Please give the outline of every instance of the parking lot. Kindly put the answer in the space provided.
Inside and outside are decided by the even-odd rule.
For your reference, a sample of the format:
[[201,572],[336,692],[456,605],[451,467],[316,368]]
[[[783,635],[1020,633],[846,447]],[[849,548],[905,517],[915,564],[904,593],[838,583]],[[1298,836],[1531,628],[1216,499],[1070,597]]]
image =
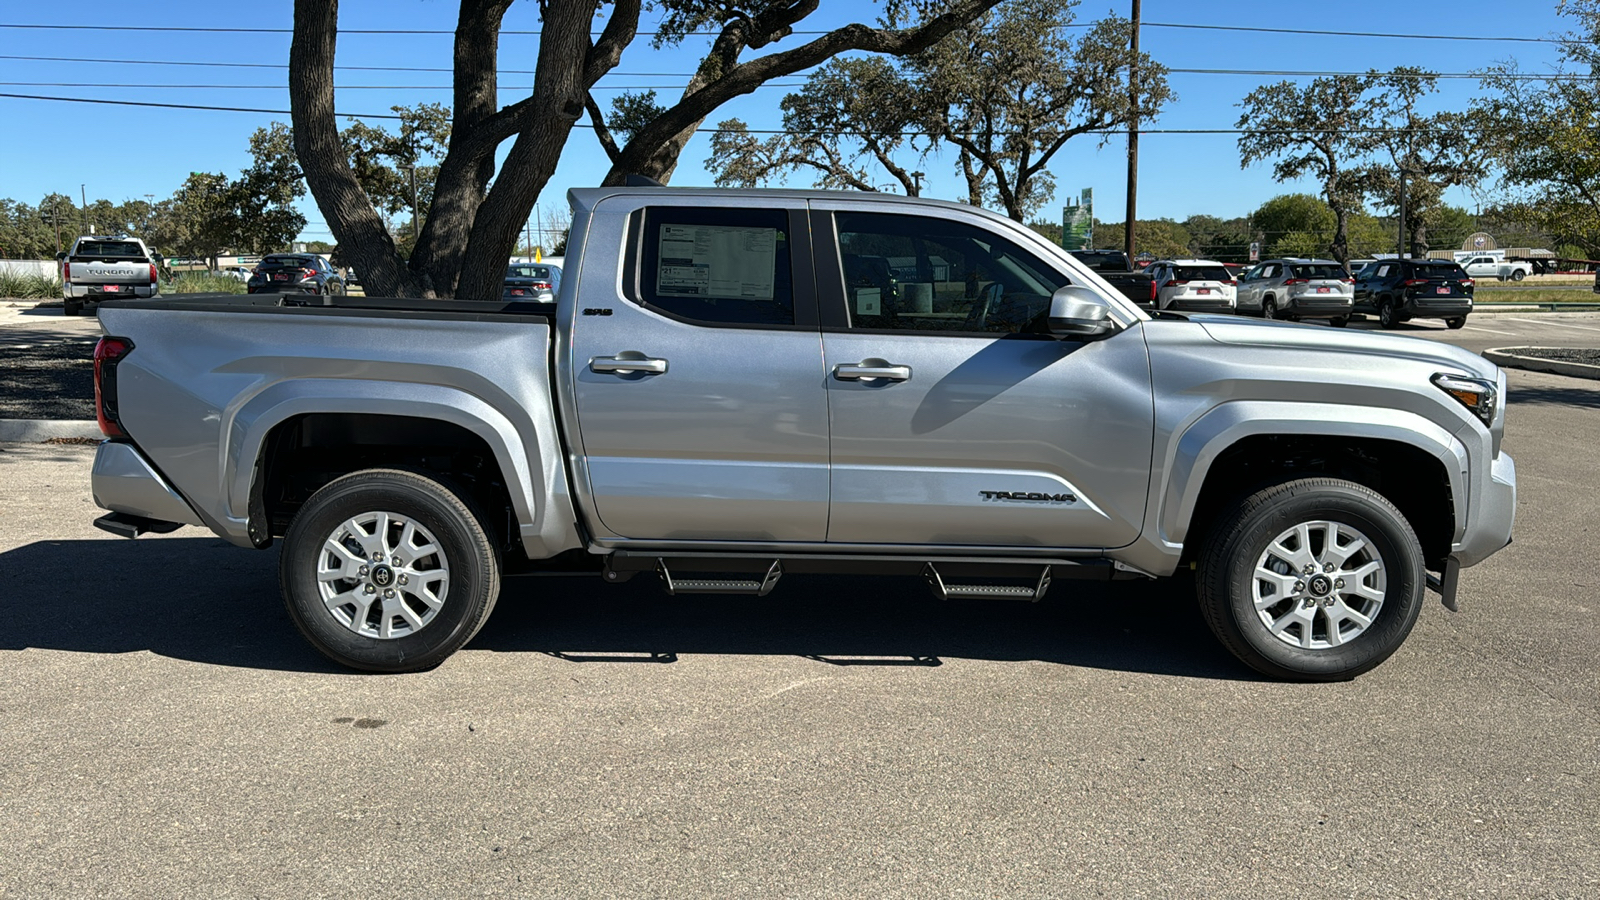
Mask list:
[[[1406,646],[1385,665],[1349,684],[1280,684],[1260,680],[1217,645],[1196,611],[1188,582],[1058,584],[1042,603],[936,602],[916,580],[790,576],[768,598],[669,598],[646,577],[618,587],[572,578],[514,578],[479,638],[434,672],[366,677],[329,666],[296,633],[276,592],[277,551],[245,552],[196,529],[124,542],[91,528],[90,447],[7,444],[0,453],[0,731],[0,896],[933,896],[1592,897],[1600,893],[1600,608],[1591,448],[1600,445],[1600,382],[1512,371],[1506,444],[1520,471],[1516,543],[1463,576],[1459,614],[1430,601]],[[1600,346],[1600,315],[1476,314],[1459,332],[1428,321],[1401,331],[1465,346]]]

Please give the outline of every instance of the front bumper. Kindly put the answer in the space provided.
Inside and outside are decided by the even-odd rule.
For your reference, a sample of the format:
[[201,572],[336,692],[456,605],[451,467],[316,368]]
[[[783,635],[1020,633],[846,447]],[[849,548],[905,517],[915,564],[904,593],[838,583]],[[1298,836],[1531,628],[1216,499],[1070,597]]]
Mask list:
[[1451,555],[1463,568],[1475,565],[1502,549],[1510,543],[1515,519],[1516,495],[1516,475],[1514,459],[1503,451],[1492,460],[1489,478],[1468,517],[1468,525],[1461,540],[1453,545]]
[[99,445],[91,474],[92,497],[99,507],[118,513],[156,521],[202,526],[202,520],[134,445],[123,442],[106,441]]

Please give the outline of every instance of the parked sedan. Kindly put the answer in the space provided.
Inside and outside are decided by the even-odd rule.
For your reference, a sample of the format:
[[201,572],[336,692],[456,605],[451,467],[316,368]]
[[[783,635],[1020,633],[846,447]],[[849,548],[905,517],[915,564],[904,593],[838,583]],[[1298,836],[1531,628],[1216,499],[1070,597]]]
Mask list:
[[1462,328],[1473,307],[1474,282],[1457,263],[1440,260],[1382,260],[1364,270],[1356,283],[1355,312],[1375,312],[1384,328],[1394,328],[1411,318],[1443,318],[1450,329]]
[[1242,311],[1254,311],[1266,318],[1284,318],[1294,320],[1305,318],[1322,318],[1335,327],[1344,327],[1352,310],[1354,294],[1354,279],[1348,276],[1342,266],[1335,261],[1291,258],[1265,261],[1243,276],[1238,283],[1238,308]]
[[1205,260],[1182,259],[1156,261],[1149,266],[1154,292],[1154,303],[1157,309],[1232,313],[1236,307],[1236,281],[1220,262]]
[[514,263],[508,266],[504,283],[502,298],[507,301],[527,301],[554,304],[560,288],[561,270],[559,266],[543,263]]
[[246,284],[248,294],[288,292],[327,295],[344,295],[347,288],[342,277],[320,256],[313,254],[274,254],[266,257],[255,268]]

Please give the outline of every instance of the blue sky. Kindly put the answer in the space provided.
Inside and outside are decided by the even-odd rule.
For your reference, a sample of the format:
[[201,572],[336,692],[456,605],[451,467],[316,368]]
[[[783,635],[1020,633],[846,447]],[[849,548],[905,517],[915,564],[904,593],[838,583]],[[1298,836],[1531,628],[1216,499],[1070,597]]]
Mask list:
[[[51,190],[119,200],[169,196],[192,170],[235,173],[248,162],[247,135],[281,115],[133,108],[0,98],[0,196],[34,203]],[[1143,48],[1168,67],[1340,71],[1415,65],[1446,73],[1464,73],[1513,56],[1529,69],[1540,70],[1556,58],[1553,44],[1256,34],[1146,27]],[[1548,37],[1565,29],[1552,0],[1419,2],[1351,0],[1338,4],[1288,4],[1262,1],[1143,0],[1144,21],[1423,34]],[[288,109],[284,69],[54,62],[0,58],[0,92]],[[1312,187],[1273,183],[1267,165],[1241,171],[1233,135],[1149,135],[1141,139],[1140,218],[1183,218],[1193,213],[1242,216],[1276,193]],[[0,28],[0,56],[286,64],[290,35],[174,32],[103,32]],[[199,27],[287,27],[293,23],[291,2],[259,3],[235,14],[219,3],[178,0],[134,4],[82,0],[67,7],[14,3],[0,4],[0,24],[109,24]],[[1125,140],[1113,139],[1103,147],[1087,135],[1068,145],[1052,164],[1062,198],[1092,185],[1099,219],[1120,221],[1124,202]],[[1171,81],[1179,96],[1152,128],[1232,127],[1240,98],[1272,77],[1175,73]],[[391,105],[449,101],[449,72],[340,72],[336,105],[342,113],[385,113]],[[619,87],[658,86],[664,99],[676,96],[708,42],[692,37],[679,47],[654,50],[643,37],[625,55],[618,73],[602,82],[602,105]],[[341,34],[338,47],[339,65],[450,67],[451,36]],[[453,29],[458,5],[444,0],[344,0],[340,15],[341,28]],[[605,172],[604,156],[588,132],[576,129],[540,204],[562,204],[566,188],[596,184]],[[737,115],[755,128],[778,127],[784,87],[766,87],[724,106],[708,123]],[[961,194],[953,155],[926,159],[927,195],[954,198]],[[501,40],[501,71],[533,69],[538,37],[508,33]],[[674,184],[711,184],[701,162],[710,154],[704,132],[688,146]],[[874,6],[827,0],[804,28],[832,28]],[[1444,79],[1433,108],[1461,108],[1478,89],[1472,79]],[[537,3],[515,3],[503,24],[506,30],[537,30]],[[507,73],[500,78],[502,104],[528,96],[533,76]],[[1080,22],[1128,11],[1128,4],[1086,1],[1077,8]],[[322,216],[308,196],[306,239],[331,239]],[[254,88],[164,88],[132,85],[258,85]],[[93,83],[109,87],[20,85],[16,82]],[[1478,199],[1459,191],[1450,200],[1471,210]],[[1044,217],[1056,218],[1060,202],[1046,206]]]

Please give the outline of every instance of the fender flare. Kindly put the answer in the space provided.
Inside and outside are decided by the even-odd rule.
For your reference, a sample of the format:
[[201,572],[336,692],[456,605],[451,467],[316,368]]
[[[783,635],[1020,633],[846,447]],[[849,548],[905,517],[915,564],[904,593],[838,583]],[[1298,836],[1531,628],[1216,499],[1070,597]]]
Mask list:
[[1188,425],[1177,439],[1168,444],[1172,449],[1166,464],[1166,486],[1156,498],[1156,529],[1162,543],[1180,547],[1187,537],[1200,492],[1217,457],[1240,440],[1257,435],[1304,435],[1387,440],[1419,448],[1439,461],[1447,473],[1454,507],[1454,540],[1459,542],[1466,529],[1469,461],[1466,447],[1445,428],[1413,412],[1376,407],[1251,400],[1227,402],[1212,408]]
[[532,421],[522,424],[536,443],[526,444],[517,425],[483,399],[458,389],[437,385],[362,380],[309,378],[278,382],[250,398],[238,408],[222,412],[221,432],[226,438],[221,444],[222,497],[230,518],[247,522],[252,485],[267,437],[276,426],[298,415],[312,414],[388,415],[441,421],[461,427],[483,439],[492,452],[507,487],[524,544],[530,552],[567,543],[560,533],[572,527],[551,514],[557,496],[567,493],[559,455],[550,452],[554,436],[534,434]]

